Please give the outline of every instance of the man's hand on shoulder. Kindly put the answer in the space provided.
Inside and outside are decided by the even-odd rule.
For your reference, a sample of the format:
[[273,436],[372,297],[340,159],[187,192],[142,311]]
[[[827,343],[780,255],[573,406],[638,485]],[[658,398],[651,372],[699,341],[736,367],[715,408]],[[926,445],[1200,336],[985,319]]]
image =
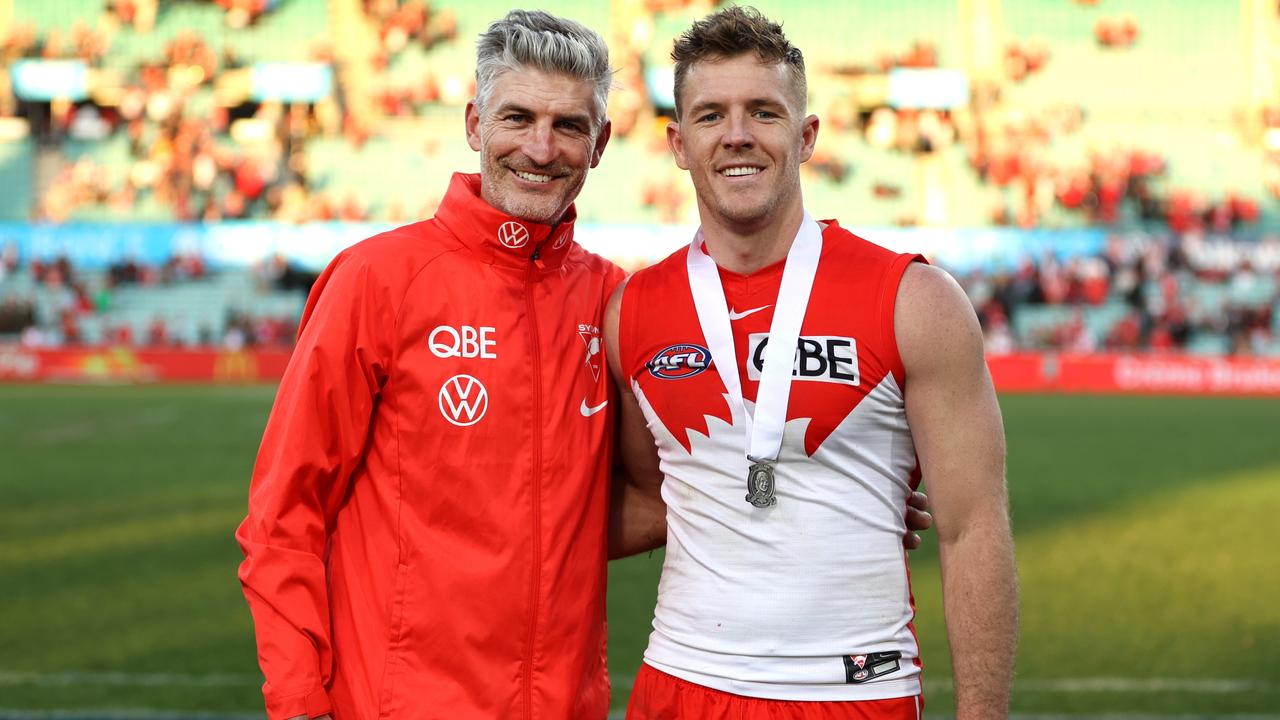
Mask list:
[[930,529],[933,524],[933,518],[929,510],[929,503],[927,495],[923,492],[915,491],[908,496],[907,505],[905,516],[907,530],[903,538],[903,544],[906,549],[911,550],[919,548],[922,542],[919,532]]

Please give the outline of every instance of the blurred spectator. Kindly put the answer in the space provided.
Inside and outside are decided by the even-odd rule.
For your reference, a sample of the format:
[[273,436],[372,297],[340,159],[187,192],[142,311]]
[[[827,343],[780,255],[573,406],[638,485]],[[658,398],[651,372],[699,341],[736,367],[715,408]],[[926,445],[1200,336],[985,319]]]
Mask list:
[[1117,18],[1104,17],[1097,20],[1094,29],[1094,37],[1098,44],[1105,48],[1116,48],[1120,49],[1130,47],[1136,42],[1139,32],[1138,24],[1132,15],[1124,15]]
[[0,303],[0,335],[9,335],[21,333],[27,328],[35,325],[35,308],[30,298],[21,298],[14,296],[6,296]]
[[278,0],[216,0],[217,4],[223,7],[226,11],[225,19],[228,27],[234,29],[242,29],[257,21],[261,16],[269,11],[276,5]]
[[156,315],[152,320],[148,327],[147,338],[147,344],[152,347],[163,347],[170,344],[169,329],[164,316]]

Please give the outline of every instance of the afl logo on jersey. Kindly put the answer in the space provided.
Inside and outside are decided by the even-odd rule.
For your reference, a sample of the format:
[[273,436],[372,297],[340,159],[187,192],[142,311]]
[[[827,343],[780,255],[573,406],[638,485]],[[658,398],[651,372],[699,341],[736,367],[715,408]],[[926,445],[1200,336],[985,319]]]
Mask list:
[[650,373],[655,377],[663,379],[681,379],[698,375],[710,367],[711,357],[709,350],[699,345],[682,343],[669,346],[656,354],[646,365]]
[[522,247],[529,241],[529,230],[523,225],[514,221],[509,221],[503,223],[498,230],[498,238],[501,244],[508,248],[515,249]]

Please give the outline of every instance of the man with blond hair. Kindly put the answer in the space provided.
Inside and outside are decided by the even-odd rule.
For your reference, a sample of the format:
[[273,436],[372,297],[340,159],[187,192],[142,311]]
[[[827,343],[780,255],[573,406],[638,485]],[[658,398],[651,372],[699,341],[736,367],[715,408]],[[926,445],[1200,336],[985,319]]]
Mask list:
[[957,282],[916,255],[894,253],[849,233],[836,220],[816,220],[804,209],[798,168],[813,155],[820,121],[807,113],[804,59],[777,25],[750,8],[730,7],[694,24],[674,45],[676,118],[667,128],[670,150],[696,189],[701,226],[691,245],[631,277],[612,297],[604,320],[607,353],[621,396],[619,448],[635,491],[665,500],[668,539],[652,633],[627,711],[630,720],[837,720],[920,720],[922,709],[921,660],[913,624],[915,612],[903,543],[904,507],[923,477],[938,523],[945,611],[952,652],[957,720],[998,720],[1007,716],[1016,637],[1017,591],[1004,481],[1004,441],[1000,412],[982,354],[982,336],[972,308]]

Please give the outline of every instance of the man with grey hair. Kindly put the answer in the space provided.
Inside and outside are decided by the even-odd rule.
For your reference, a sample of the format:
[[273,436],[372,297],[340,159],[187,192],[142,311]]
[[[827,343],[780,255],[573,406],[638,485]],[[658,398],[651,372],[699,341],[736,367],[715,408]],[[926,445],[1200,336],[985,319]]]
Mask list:
[[254,468],[248,515],[236,534],[245,556],[239,575],[255,622],[269,720],[328,716],[344,720],[383,718],[604,718],[609,704],[604,623],[613,391],[599,351],[603,307],[623,273],[573,242],[574,200],[611,135],[604,108],[611,77],[604,40],[581,24],[539,12],[515,11],[491,25],[478,42],[477,97],[466,109],[466,139],[481,156],[480,175],[456,174],[434,218],[369,238],[338,255],[318,280],[304,311],[298,343],[277,395]]
[[[332,716],[340,720],[442,718],[600,719],[609,705],[604,619],[605,559],[647,550],[666,541],[663,501],[618,479],[609,498],[615,391],[604,367],[600,330],[606,301],[622,278],[621,270],[573,243],[574,200],[610,137],[605,105],[611,76],[605,43],[579,24],[540,12],[513,11],[482,34],[478,44],[476,99],[466,107],[467,142],[482,156],[480,175],[456,175],[434,218],[370,238],[339,254],[316,283],[302,319],[298,343],[279,390],[255,465],[247,517],[236,534],[246,557],[239,574],[255,623],[269,720]],[[910,527],[925,528],[928,516],[916,514]]]

